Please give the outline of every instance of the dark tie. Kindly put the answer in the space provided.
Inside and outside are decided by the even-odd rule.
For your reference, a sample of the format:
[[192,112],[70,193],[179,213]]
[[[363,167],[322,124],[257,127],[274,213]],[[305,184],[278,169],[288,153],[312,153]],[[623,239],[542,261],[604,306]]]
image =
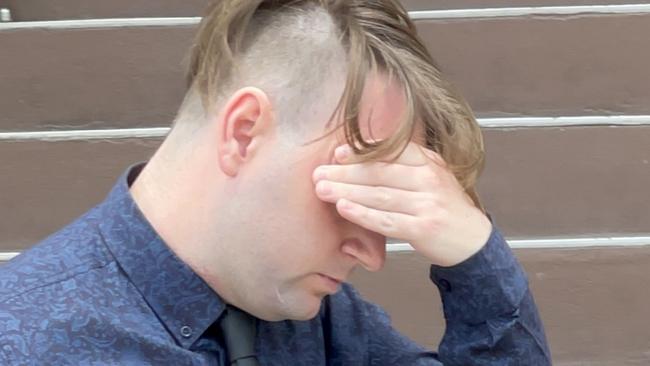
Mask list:
[[259,366],[254,348],[256,331],[256,319],[249,314],[237,308],[228,305],[219,324],[228,353],[229,365],[234,366]]

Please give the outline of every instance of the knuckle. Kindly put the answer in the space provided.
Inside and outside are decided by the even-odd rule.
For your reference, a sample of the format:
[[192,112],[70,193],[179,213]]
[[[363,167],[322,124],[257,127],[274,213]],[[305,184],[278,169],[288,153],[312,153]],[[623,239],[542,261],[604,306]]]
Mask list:
[[414,201],[415,209],[419,212],[427,212],[435,210],[437,202],[437,195],[434,193],[426,192],[418,199]]
[[438,175],[431,169],[420,169],[418,173],[416,174],[414,178],[419,186],[423,187],[428,186],[437,185],[439,181]]
[[423,236],[438,232],[440,229],[440,222],[434,217],[427,217],[421,221],[419,227],[418,226],[419,234],[419,235]]
[[381,161],[383,162],[378,162],[374,165],[372,170],[373,172],[373,177],[382,181],[390,180],[390,179],[394,174],[392,169],[400,169],[394,165],[396,164]]
[[376,193],[376,198],[375,196],[376,202],[377,204],[383,207],[388,205],[390,204],[392,200],[392,196],[388,188],[382,187],[378,187]]
[[349,173],[344,169],[337,169],[337,167],[334,167],[331,172],[330,175],[330,179],[342,181],[346,181],[349,177]]
[[425,201],[430,208],[435,209],[440,208],[443,200],[438,192],[427,192],[426,195],[426,199]]
[[395,232],[395,219],[390,215],[385,214],[381,214],[379,218],[379,226],[382,230],[383,232],[387,233],[391,233]]

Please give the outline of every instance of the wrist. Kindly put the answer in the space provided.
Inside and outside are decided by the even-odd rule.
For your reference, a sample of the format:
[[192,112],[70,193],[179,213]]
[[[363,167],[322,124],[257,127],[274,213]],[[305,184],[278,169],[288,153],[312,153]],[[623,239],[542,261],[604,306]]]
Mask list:
[[469,323],[473,323],[511,313],[515,310],[528,289],[526,275],[514,256],[503,236],[497,227],[494,226],[487,243],[480,251],[461,263],[450,267],[445,267],[434,264],[430,266],[430,278],[439,288],[444,307],[445,317],[448,321],[459,320]]
[[434,254],[427,256],[432,263],[441,267],[452,267],[461,264],[479,252],[488,242],[493,230],[493,226],[491,221],[486,215],[477,210],[478,214],[472,218],[471,223],[467,221],[462,222],[460,227],[455,230],[456,234],[448,234],[449,240],[445,243],[437,246]]

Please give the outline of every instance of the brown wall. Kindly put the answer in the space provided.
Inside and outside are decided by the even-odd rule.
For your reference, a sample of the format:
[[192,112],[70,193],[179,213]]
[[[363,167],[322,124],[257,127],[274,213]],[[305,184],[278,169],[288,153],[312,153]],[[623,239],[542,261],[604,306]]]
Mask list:
[[[650,15],[612,15],[600,17],[551,18],[480,20],[418,21],[419,31],[445,74],[467,98],[479,116],[546,116],[608,114],[650,114],[650,99],[648,95],[650,48]],[[175,27],[57,30],[30,29],[1,32],[0,44],[0,57],[0,131],[24,131],[28,130],[165,126],[171,121],[184,92],[184,55],[189,47],[194,27]]]
[[184,53],[189,47],[194,27],[154,27],[148,28],[64,30],[23,30],[0,33],[0,49],[10,51],[0,53],[0,130],[13,131],[68,129],[150,127],[168,126],[183,95],[185,88],[182,62]]
[[[174,17],[197,16],[201,15],[204,5],[209,3],[209,0],[116,0],[109,1],[97,0],[0,0],[0,7],[6,7],[12,10],[16,21],[56,20],[65,19],[113,18],[132,17]],[[623,4],[645,3],[645,0],[452,0],[402,0],[405,7],[410,10],[429,10],[500,7],[540,6]]]
[[98,0],[0,0],[0,5],[11,9],[15,21],[57,20],[66,19],[116,18],[143,17],[183,17],[200,15],[204,6],[209,3],[209,0],[115,0],[108,1]]

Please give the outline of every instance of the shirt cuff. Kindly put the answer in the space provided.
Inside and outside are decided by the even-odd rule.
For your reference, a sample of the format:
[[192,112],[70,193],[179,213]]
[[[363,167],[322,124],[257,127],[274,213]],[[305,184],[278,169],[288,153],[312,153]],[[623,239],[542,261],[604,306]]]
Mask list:
[[478,252],[460,264],[450,267],[430,266],[430,279],[436,284],[439,289],[443,305],[446,321],[459,321],[471,324],[477,324],[482,323],[489,319],[517,316],[519,305],[528,290],[528,279],[499,230],[493,224],[493,229],[486,245]]

